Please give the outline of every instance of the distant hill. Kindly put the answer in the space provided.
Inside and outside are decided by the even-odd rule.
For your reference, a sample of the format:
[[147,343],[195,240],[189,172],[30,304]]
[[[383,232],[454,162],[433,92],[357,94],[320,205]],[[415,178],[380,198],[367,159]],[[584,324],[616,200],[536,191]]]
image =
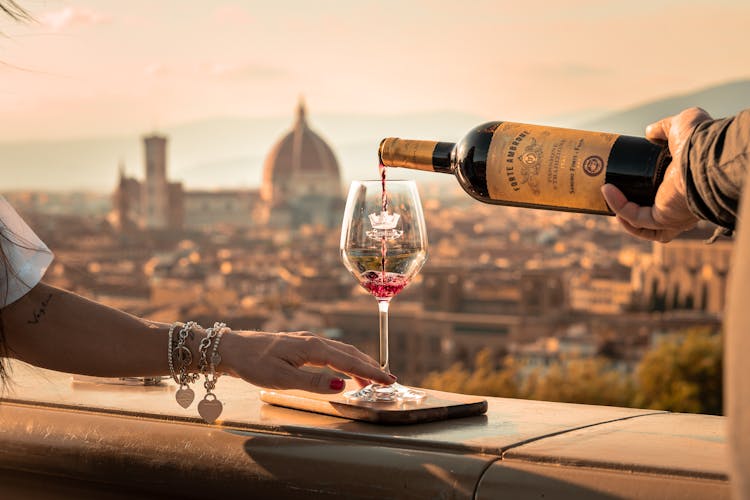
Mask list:
[[[169,137],[168,164],[170,178],[184,183],[188,188],[257,187],[261,180],[263,160],[275,141],[291,128],[294,117],[292,109],[286,116],[260,118],[222,117],[167,127],[160,131]],[[61,141],[0,142],[0,191],[28,189],[41,190],[88,190],[108,192],[114,189],[117,179],[118,164],[122,161],[129,175],[143,178],[143,152],[140,135],[115,136]],[[316,114],[312,108],[308,116],[311,127],[329,141],[338,157],[345,183],[356,178],[373,178],[376,174],[377,146],[381,138],[391,136],[407,138],[455,141],[473,127],[489,119],[485,117],[450,111],[393,115],[347,114]],[[641,135],[646,124],[690,106],[700,105],[716,117],[730,115],[750,106],[750,79],[719,85],[688,94],[667,97],[614,113],[603,110],[586,110],[532,122]],[[404,170],[397,173],[399,177],[425,181],[454,182],[448,177]]]
[[750,107],[750,80],[742,80],[711,87],[698,91],[652,101],[629,109],[581,122],[577,126],[582,129],[615,132],[632,135],[643,135],[646,125],[690,107],[695,106],[701,107],[717,118],[733,115],[742,110]]
[[[194,188],[237,187],[252,187],[260,185],[263,160],[274,143],[293,126],[292,112],[288,116],[261,118],[224,117],[167,127],[158,132],[169,136],[168,165],[170,179],[183,181],[186,186]],[[57,141],[0,142],[0,191],[24,189],[51,190],[83,189],[101,191],[112,191],[117,180],[119,162],[123,162],[128,174],[143,178],[143,150],[140,135]],[[308,118],[312,128],[330,142],[337,155],[345,180],[377,175],[377,146],[381,138],[390,135],[413,138],[457,139],[473,126],[486,120],[478,116],[450,111],[396,115],[334,114],[315,114],[313,109]]]

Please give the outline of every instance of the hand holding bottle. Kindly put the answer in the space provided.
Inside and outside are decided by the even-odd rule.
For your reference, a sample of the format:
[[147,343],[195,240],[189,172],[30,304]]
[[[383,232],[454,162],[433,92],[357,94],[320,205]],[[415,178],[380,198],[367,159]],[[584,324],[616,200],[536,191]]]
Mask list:
[[567,129],[520,123],[495,121],[476,127],[456,143],[386,138],[380,143],[379,156],[382,165],[453,174],[463,189],[477,200],[486,203],[606,215],[613,215],[600,192],[604,183],[613,183],[632,201],[642,205],[652,205],[659,185],[671,158],[665,145],[659,145],[642,137],[633,137],[616,134]]
[[664,242],[670,241],[681,233],[693,228],[699,219],[689,210],[686,199],[686,190],[681,167],[686,146],[694,129],[698,124],[712,118],[701,108],[689,108],[676,115],[668,117],[646,127],[646,138],[656,142],[666,140],[673,159],[666,171],[662,182],[658,189],[653,206],[641,206],[627,199],[617,187],[611,184],[605,184],[602,188],[602,193],[607,203],[626,232],[642,239]]

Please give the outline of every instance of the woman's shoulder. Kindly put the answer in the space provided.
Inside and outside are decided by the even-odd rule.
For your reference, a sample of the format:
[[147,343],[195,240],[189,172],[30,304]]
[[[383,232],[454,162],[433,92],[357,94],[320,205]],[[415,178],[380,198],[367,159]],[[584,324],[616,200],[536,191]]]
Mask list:
[[42,278],[53,259],[53,254],[49,249],[4,197],[0,195],[0,306],[5,306],[19,299],[35,286]]

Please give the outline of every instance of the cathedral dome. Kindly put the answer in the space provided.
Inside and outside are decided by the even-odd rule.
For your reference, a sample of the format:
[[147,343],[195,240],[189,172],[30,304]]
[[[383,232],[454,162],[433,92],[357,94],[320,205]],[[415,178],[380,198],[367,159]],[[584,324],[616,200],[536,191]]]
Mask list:
[[284,203],[293,197],[308,195],[324,195],[328,193],[339,197],[340,185],[340,175],[338,162],[330,146],[316,133],[307,124],[304,102],[300,102],[295,123],[291,131],[286,134],[274,145],[264,161],[263,170],[263,181],[261,193],[264,200],[275,204]]

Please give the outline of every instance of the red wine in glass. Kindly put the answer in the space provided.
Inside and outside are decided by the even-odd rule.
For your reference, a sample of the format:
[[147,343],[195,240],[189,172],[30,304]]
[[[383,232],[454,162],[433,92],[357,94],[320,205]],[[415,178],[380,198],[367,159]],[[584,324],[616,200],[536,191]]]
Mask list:
[[383,271],[379,272],[373,271],[366,271],[360,275],[358,279],[360,284],[377,299],[389,299],[393,297],[406,287],[410,281],[410,278],[404,275],[396,273],[388,273]]
[[[427,240],[423,212],[414,181],[386,180],[385,171],[381,170],[380,179],[371,181],[354,181],[349,190],[342,228],[340,248],[343,262],[362,287],[375,297],[378,304],[380,340],[380,362],[382,369],[389,372],[388,333],[388,309],[390,301],[410,283],[422,267],[427,255]],[[388,385],[372,384],[358,391],[346,394],[349,399],[373,402],[418,401],[425,397],[425,393],[397,384]]]

